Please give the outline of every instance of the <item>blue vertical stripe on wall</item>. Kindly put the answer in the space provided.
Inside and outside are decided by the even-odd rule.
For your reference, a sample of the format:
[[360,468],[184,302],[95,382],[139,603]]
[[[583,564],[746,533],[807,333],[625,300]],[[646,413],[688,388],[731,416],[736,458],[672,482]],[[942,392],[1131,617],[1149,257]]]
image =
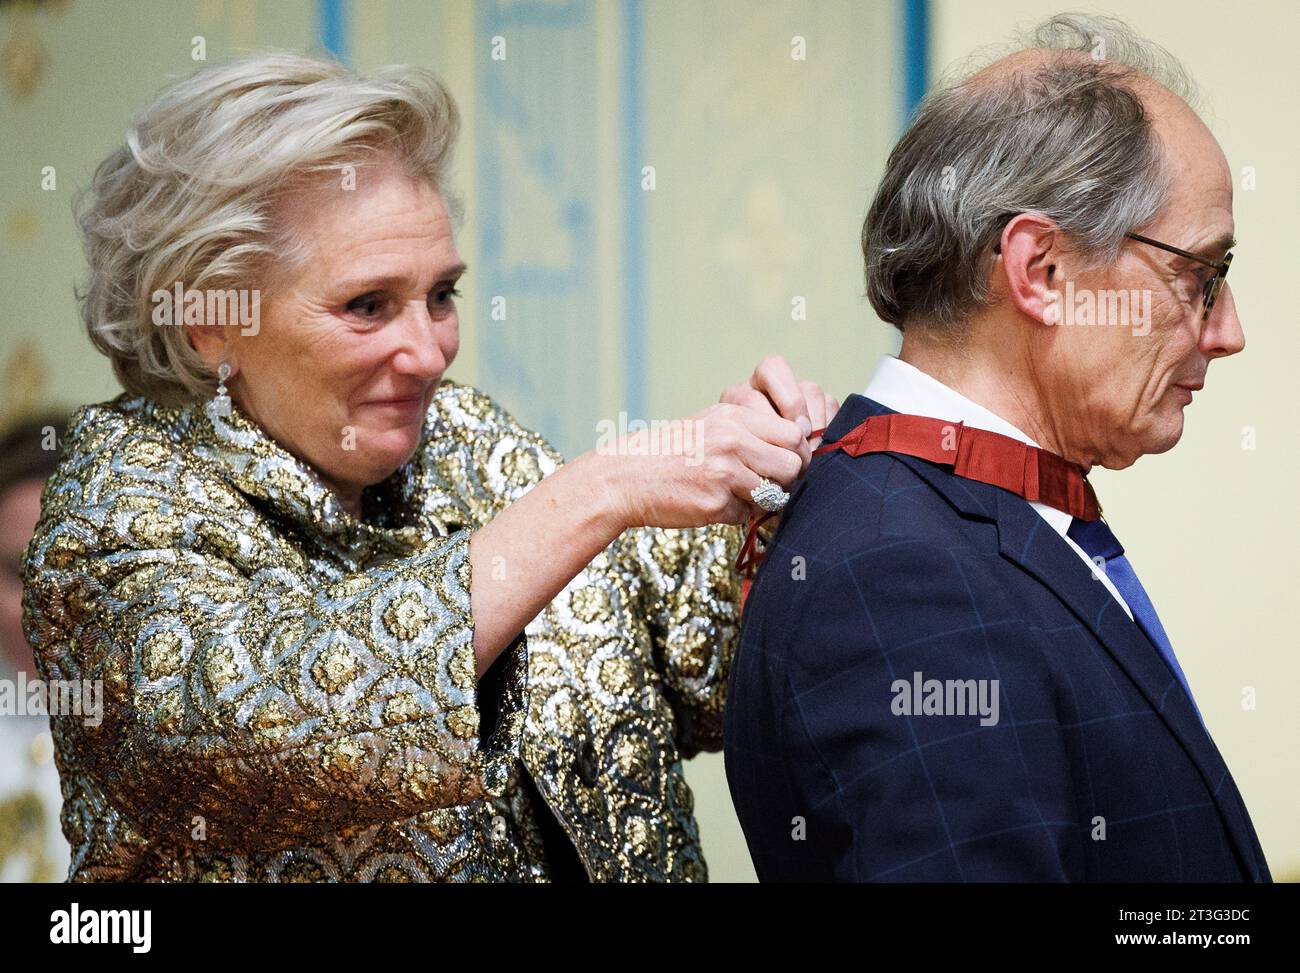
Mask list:
[[317,25],[320,45],[342,63],[347,63],[350,57],[348,30],[348,0],[316,0]]
[[644,110],[642,84],[643,9],[641,0],[625,0],[623,11],[622,104],[623,158],[620,175],[623,191],[623,230],[624,346],[625,384],[623,400],[629,416],[647,418],[646,386],[649,363],[646,346],[646,314],[645,192],[642,188],[642,169],[645,164],[643,136]]
[[929,0],[902,0],[904,68],[904,98],[903,109],[904,125],[909,120],[925,93],[928,85],[929,63]]
[[[590,53],[599,45],[595,0],[480,0],[475,4],[476,86],[475,163],[478,175],[471,215],[479,227],[475,280],[485,298],[503,297],[508,318],[495,321],[486,303],[476,320],[482,350],[477,381],[500,402],[571,457],[590,448],[600,407],[599,384],[591,380],[594,350],[615,321],[602,319],[597,301],[595,191],[598,181],[598,120],[593,110],[598,86],[597,61]],[[501,57],[493,57],[499,36]]]

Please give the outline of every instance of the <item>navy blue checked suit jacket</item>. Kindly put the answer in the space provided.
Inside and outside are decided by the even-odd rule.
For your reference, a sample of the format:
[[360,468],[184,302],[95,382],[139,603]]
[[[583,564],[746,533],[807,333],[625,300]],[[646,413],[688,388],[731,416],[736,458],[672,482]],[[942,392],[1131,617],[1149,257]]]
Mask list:
[[[1001,488],[954,476],[946,467],[890,452],[853,457],[836,452],[817,457],[795,492],[747,601],[725,709],[725,766],[731,794],[760,880],[865,881],[1272,881],[1252,823],[1224,761],[1159,652],[1081,559],[1025,500]],[[997,680],[999,722],[983,726],[979,715],[895,715],[893,684],[918,672],[927,680]],[[869,416],[893,411],[856,394],[843,405],[825,436],[833,442]]]

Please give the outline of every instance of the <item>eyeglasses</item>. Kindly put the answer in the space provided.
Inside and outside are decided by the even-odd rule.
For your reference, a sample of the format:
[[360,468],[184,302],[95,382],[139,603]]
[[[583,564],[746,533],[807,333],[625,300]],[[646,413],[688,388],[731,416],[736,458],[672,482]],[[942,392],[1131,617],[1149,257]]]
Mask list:
[[[1203,291],[1204,310],[1203,319],[1207,319],[1221,289],[1233,259],[1233,252],[1228,252],[1221,261],[1215,262],[1179,248],[1135,233],[1126,233],[1126,237],[1164,250],[1214,269],[1215,273],[1206,281]],[[993,247],[994,254],[1001,254],[1000,240]],[[1013,218],[1016,214],[1012,213],[1007,215],[1006,220]]]
[[1214,269],[1216,273],[1206,281],[1203,292],[1204,305],[1203,320],[1207,318],[1221,289],[1233,259],[1233,252],[1228,252],[1220,262],[1211,261],[1197,255],[1165,243],[1134,233],[1126,233],[1128,238],[1153,246]]

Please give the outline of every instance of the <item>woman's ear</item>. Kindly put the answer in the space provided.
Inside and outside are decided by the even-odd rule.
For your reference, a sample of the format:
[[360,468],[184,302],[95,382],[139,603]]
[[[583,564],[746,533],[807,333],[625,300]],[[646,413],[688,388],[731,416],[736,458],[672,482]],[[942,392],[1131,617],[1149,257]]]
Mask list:
[[995,265],[994,273],[1002,276],[1008,298],[1020,313],[1042,324],[1055,324],[1059,313],[1061,276],[1057,264],[1060,254],[1061,231],[1053,221],[1038,213],[1020,213],[1004,227],[997,249],[1000,259]]
[[231,332],[239,330],[218,325],[192,325],[185,325],[188,341],[214,375],[219,364],[224,361],[230,364],[232,377],[238,369],[235,361],[234,350],[231,344],[233,336]]

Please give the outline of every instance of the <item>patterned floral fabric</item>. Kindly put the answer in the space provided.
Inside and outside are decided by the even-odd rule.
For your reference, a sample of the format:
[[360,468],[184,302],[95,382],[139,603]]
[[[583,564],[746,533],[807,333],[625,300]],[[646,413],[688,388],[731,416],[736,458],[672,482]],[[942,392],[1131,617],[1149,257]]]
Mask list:
[[721,712],[738,623],[739,586],[731,568],[742,534],[739,527],[627,531],[587,567],[476,684],[468,536],[562,462],[550,446],[473,388],[444,381],[428,414],[422,445],[410,462],[364,493],[362,518],[351,517],[314,473],[239,411],[211,420],[200,405],[171,409],[128,395],[78,410],[67,431],[65,460],[45,488],[41,520],[24,559],[24,624],[44,679],[103,681],[103,720],[68,715],[51,718],[64,799],[61,824],[73,848],[70,880],[287,881],[545,881],[555,875],[554,847],[544,843],[541,815],[553,814],[593,881],[707,879],[682,759],[721,746]]

